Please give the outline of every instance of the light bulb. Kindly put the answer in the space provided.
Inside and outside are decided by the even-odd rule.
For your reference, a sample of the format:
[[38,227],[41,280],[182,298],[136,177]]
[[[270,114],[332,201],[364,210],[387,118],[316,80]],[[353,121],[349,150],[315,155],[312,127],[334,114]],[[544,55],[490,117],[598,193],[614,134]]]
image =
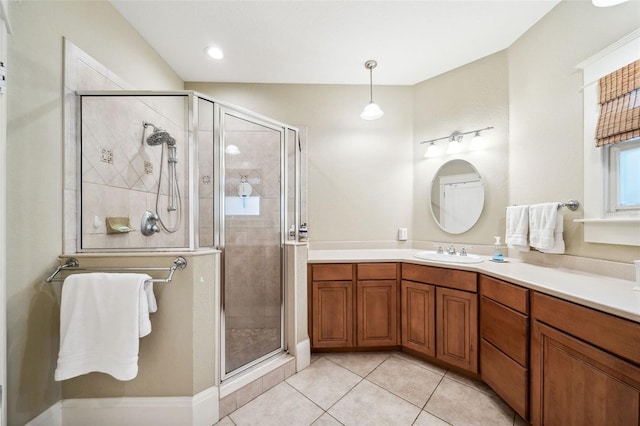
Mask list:
[[431,142],[428,147],[425,153],[424,157],[427,158],[433,158],[439,156],[440,152],[439,148],[435,144],[435,142]]
[[480,132],[476,132],[471,142],[471,149],[475,149],[474,150],[483,148],[484,144],[484,140],[482,136],[481,137]]
[[448,145],[446,153],[449,154],[455,154],[460,152],[461,150],[460,142],[459,142],[455,140],[451,140]]

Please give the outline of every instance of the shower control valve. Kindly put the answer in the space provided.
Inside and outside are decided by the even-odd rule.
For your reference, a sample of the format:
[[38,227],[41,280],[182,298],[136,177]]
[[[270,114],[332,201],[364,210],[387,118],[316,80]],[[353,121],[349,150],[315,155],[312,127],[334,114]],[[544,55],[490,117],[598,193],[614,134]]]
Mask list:
[[147,210],[143,215],[141,222],[141,231],[144,236],[150,236],[161,231],[157,223],[159,219],[157,214],[151,211]]

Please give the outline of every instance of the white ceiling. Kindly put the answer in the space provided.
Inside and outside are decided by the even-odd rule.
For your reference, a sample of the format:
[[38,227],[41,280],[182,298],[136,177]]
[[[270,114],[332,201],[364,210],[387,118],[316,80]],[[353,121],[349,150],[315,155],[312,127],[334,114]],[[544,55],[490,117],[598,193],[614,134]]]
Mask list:
[[[379,85],[412,85],[508,47],[557,4],[560,0],[476,0],[406,1],[398,0],[376,1],[299,1],[185,0],[111,0],[116,8],[184,81],[197,82],[286,83],[311,84],[368,84],[370,78],[363,62],[369,59],[376,59],[379,65],[373,72],[373,83]],[[214,43],[223,49],[226,57],[219,62],[205,56],[204,48]]]

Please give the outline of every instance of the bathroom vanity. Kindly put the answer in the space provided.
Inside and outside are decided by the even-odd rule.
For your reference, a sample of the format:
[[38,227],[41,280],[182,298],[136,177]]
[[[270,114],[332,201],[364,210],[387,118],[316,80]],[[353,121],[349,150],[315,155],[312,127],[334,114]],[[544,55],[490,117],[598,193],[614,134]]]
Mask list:
[[640,420],[640,293],[632,291],[633,282],[578,272],[533,265],[515,261],[500,265],[487,262],[476,264],[446,264],[415,259],[411,250],[351,250],[330,251],[310,251],[308,268],[309,304],[309,332],[312,342],[312,351],[387,350],[398,349],[468,374],[485,382],[521,416],[535,425],[552,424],[578,424],[637,425]]

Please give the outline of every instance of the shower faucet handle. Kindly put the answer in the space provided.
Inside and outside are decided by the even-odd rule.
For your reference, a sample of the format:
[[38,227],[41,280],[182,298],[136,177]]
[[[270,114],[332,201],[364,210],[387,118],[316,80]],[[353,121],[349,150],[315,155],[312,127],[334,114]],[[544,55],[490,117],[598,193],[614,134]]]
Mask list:
[[157,223],[158,219],[159,221],[159,216],[155,213],[151,211],[147,210],[143,215],[141,222],[141,231],[144,236],[150,236],[161,231]]

